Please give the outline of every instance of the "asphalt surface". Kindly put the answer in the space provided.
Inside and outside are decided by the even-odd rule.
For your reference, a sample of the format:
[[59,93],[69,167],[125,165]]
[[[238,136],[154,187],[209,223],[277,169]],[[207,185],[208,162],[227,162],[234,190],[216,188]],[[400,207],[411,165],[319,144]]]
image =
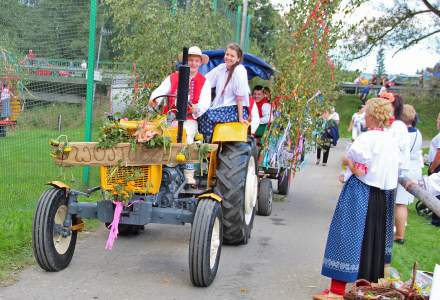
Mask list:
[[311,295],[328,286],[328,280],[320,275],[321,264],[328,228],[341,186],[337,181],[340,165],[340,158],[347,142],[341,141],[337,147],[331,149],[328,166],[315,165],[314,153],[307,156],[306,163],[294,179],[288,197],[274,203],[272,215],[268,217],[256,216],[251,241],[245,246],[223,246],[219,268],[216,279],[209,288],[194,288],[190,281],[188,267],[188,243],[190,235],[190,226],[147,225],[145,231],[137,236],[118,238],[112,251],[104,250],[108,231],[102,226],[96,232],[80,234],[87,237],[78,241],[72,262],[65,270],[55,273],[45,272],[36,265],[29,267],[21,273],[17,282],[11,286],[0,288],[0,299],[182,299],[262,299],[266,300],[285,299],[311,299]]

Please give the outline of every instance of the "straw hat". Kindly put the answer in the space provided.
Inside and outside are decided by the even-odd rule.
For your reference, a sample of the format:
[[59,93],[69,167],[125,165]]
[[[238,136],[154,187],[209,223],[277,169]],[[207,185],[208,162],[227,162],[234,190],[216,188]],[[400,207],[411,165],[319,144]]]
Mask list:
[[[203,54],[200,48],[196,46],[193,46],[188,49],[188,53],[189,57],[191,55],[199,56],[201,58],[202,62],[202,64],[206,64],[209,62],[209,58],[207,55]],[[178,59],[179,57],[179,61],[182,61],[183,57],[182,58],[182,54],[179,54]]]

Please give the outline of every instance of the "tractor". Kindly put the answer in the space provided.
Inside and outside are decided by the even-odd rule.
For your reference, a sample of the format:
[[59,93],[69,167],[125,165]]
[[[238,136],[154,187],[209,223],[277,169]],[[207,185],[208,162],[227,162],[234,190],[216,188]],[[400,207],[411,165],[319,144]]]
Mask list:
[[[147,224],[153,223],[183,225],[187,223],[191,224],[189,247],[189,270],[191,282],[195,286],[206,287],[212,283],[217,273],[223,243],[231,245],[247,244],[250,238],[257,204],[258,186],[257,167],[253,140],[249,135],[248,126],[241,123],[224,123],[216,125],[210,143],[186,145],[183,125],[186,115],[188,96],[189,68],[187,64],[187,50],[184,49],[183,62],[179,69],[179,84],[177,94],[177,114],[178,126],[169,128],[162,133],[172,139],[169,147],[146,148],[138,145],[134,150],[129,143],[120,143],[110,149],[99,149],[96,142],[59,143],[52,145],[57,150],[53,156],[55,163],[68,166],[100,166],[100,185],[85,191],[76,190],[61,181],[53,181],[49,183],[51,187],[40,195],[33,221],[32,238],[33,253],[39,266],[46,271],[60,271],[68,266],[74,253],[77,236],[84,226],[83,218],[95,218],[108,225],[115,222],[120,235],[137,233]],[[184,163],[197,163],[201,148],[209,149],[207,156],[207,174],[198,177],[198,188],[187,185],[183,173]],[[80,202],[78,197],[88,197],[96,191],[101,191],[102,199],[96,202]],[[118,126],[130,130],[138,128],[142,122],[120,120]],[[117,201],[118,190],[120,188],[132,191],[124,201]],[[184,162],[177,156],[184,148],[188,156]]]

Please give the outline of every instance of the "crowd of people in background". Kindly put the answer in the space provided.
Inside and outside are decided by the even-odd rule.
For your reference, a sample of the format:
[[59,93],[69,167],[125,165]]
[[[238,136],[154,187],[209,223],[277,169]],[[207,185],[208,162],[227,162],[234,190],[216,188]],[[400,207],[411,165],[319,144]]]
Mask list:
[[[343,171],[339,179],[344,185],[338,200],[330,227],[322,267],[322,275],[331,278],[330,287],[314,297],[315,300],[330,299],[343,299],[347,283],[362,279],[375,282],[386,275],[391,259],[393,244],[405,245],[405,231],[408,221],[408,207],[415,199],[397,180],[404,176],[412,182],[423,183],[422,172],[424,161],[422,151],[423,134],[416,128],[418,119],[416,111],[412,105],[405,104],[402,96],[388,91],[389,85],[384,77],[381,82],[382,87],[377,96],[368,100],[370,88],[377,83],[377,78],[373,77],[369,84],[362,92],[360,97],[361,103],[353,114],[348,129],[351,134],[351,141],[342,160]],[[337,125],[328,112],[324,112],[317,124],[317,131],[322,133],[315,135],[317,154],[316,164],[320,163],[321,152],[325,153],[322,165],[327,163],[332,140],[327,129]],[[440,133],[431,141],[428,159],[429,169],[428,174],[440,174]],[[438,186],[438,191],[434,194],[440,201],[440,175],[431,180],[431,185]],[[440,218],[432,212],[432,225],[440,226]],[[437,128],[440,132],[440,113],[437,122]],[[437,182],[432,182],[438,178]]]

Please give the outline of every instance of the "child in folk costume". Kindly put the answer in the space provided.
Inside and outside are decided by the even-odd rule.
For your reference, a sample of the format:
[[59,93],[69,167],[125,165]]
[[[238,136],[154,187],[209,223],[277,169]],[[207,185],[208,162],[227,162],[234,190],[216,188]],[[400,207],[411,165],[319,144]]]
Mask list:
[[[209,82],[202,74],[197,71],[202,64],[207,64],[209,60],[209,57],[201,52],[200,48],[193,46],[188,49],[188,64],[190,68],[190,76],[189,87],[187,119],[183,125],[186,132],[186,138],[187,144],[192,144],[198,131],[198,126],[197,119],[199,118],[207,111],[211,104],[211,88]],[[179,72],[174,72],[165,79],[158,88],[153,91],[150,97],[150,106],[157,106],[162,99],[154,99],[162,95],[174,95],[177,93]],[[196,183],[194,177],[194,166],[191,164],[187,164],[185,172],[187,183],[192,185]],[[176,97],[170,97],[168,104],[164,106],[164,113],[167,113],[172,110],[176,109]]]
[[262,137],[267,127],[271,117],[271,106],[268,99],[265,95],[263,86],[259,85],[258,85],[253,88],[252,97],[255,101],[255,104],[258,110],[259,117],[260,119],[259,126],[255,134],[258,137]]
[[212,103],[212,107],[199,119],[199,128],[204,136],[205,140],[210,141],[211,139],[214,127],[217,123],[234,122],[240,122],[248,125],[249,111],[249,90],[247,72],[245,68],[241,63],[243,56],[243,52],[239,45],[235,44],[229,44],[225,51],[224,62],[216,67],[206,74],[206,77],[209,81],[212,87],[216,89],[216,95]]
[[393,243],[393,210],[394,206],[393,191],[397,187],[399,162],[399,150],[388,132],[384,131],[390,119],[392,110],[389,102],[383,99],[373,98],[366,103],[366,124],[368,131],[358,137],[352,144],[342,162],[354,173],[343,186],[330,227],[322,268],[322,275],[332,278],[330,289],[314,296],[314,300],[333,299],[343,299],[346,283],[355,281],[362,278],[375,282],[384,275],[384,265],[390,263]]
[[[413,126],[416,116],[416,112],[413,106],[405,104],[401,116],[401,120],[406,124],[409,140],[409,153],[408,170],[402,173],[403,176],[415,181],[420,181],[422,178],[422,173],[423,161],[421,152],[422,142],[422,136],[419,130]],[[414,198],[414,196],[407,192],[402,185],[399,184],[396,192],[395,221],[396,231],[394,239],[396,243],[403,244],[404,240],[405,229],[408,213],[407,205],[411,204]]]

